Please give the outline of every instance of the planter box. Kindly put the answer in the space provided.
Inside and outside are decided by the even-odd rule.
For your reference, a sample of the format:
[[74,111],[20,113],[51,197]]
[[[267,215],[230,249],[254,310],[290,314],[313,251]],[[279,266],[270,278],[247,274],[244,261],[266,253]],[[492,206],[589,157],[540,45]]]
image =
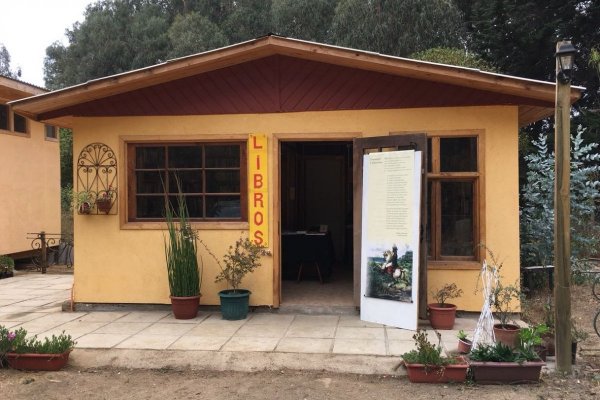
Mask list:
[[541,369],[546,363],[542,361],[531,361],[520,364],[515,362],[491,362],[469,361],[475,382],[482,384],[507,384],[530,383],[539,382],[540,379]]
[[446,366],[444,367],[428,366],[421,364],[405,364],[410,382],[417,383],[436,383],[459,382],[464,382],[466,379],[467,372],[469,365],[463,357],[458,357],[461,363]]
[[62,369],[67,364],[70,352],[70,350],[60,354],[40,354],[26,353],[22,354],[16,353],[6,353],[6,360],[11,368],[20,370],[43,371],[56,371]]

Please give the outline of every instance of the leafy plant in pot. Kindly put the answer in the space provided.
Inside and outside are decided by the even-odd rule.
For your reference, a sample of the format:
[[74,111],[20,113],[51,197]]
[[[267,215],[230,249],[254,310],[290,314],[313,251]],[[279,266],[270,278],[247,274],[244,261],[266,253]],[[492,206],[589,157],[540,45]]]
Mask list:
[[458,335],[457,333],[458,343],[458,352],[462,354],[468,354],[471,350],[472,346],[472,342],[469,338],[468,340],[468,335],[463,331],[465,330],[459,330]]
[[197,252],[197,231],[193,230],[189,221],[189,215],[185,198],[180,190],[177,196],[177,210],[170,201],[166,201],[165,209],[168,234],[164,241],[166,261],[173,315],[177,319],[192,319],[196,317],[198,312],[202,274],[201,265],[198,261]]
[[[416,349],[402,355],[404,365],[407,370],[410,382],[425,382],[430,383],[441,382],[464,382],[466,379],[468,364],[462,356],[457,356],[445,357],[441,355],[442,349],[439,344],[436,346],[429,342],[426,331],[422,330],[418,330],[413,336],[413,340],[415,341]],[[439,343],[440,334],[436,332]]]
[[223,257],[222,263],[210,250],[204,242],[200,241],[207,251],[215,260],[221,269],[215,280],[216,283],[227,281],[228,289],[219,291],[222,317],[227,320],[238,320],[245,319],[248,315],[250,290],[244,289],[240,289],[239,287],[243,279],[247,274],[252,272],[261,265],[260,258],[271,254],[264,246],[257,244],[246,237],[241,237],[236,241],[235,246],[230,246],[227,253]]
[[542,361],[546,361],[547,350],[543,344],[543,336],[549,332],[549,328],[544,324],[537,324],[539,325],[529,326],[525,328],[521,328],[518,334],[518,348],[523,350],[524,349],[528,351],[534,351]]
[[520,328],[519,326],[513,323],[512,317],[514,310],[514,302],[520,298],[521,294],[519,288],[515,285],[504,285],[499,279],[492,293],[494,297],[493,305],[494,309],[494,314],[500,322],[494,325],[494,332],[496,340],[506,345],[511,348],[515,348],[517,344],[517,340]]
[[74,194],[74,201],[76,205],[77,210],[79,214],[90,214],[93,207],[95,203],[95,198],[94,193],[88,190],[84,190]]
[[71,337],[63,332],[57,336],[47,337],[42,340],[38,340],[36,336],[28,338],[26,329],[21,328],[11,331],[0,325],[0,367],[6,361],[11,368],[22,370],[33,370],[54,371],[59,370],[67,364],[71,352],[76,343]]
[[446,302],[450,299],[459,298],[463,293],[462,289],[459,289],[455,283],[447,283],[440,288],[431,292],[432,296],[436,302],[428,304],[429,318],[431,326],[435,329],[447,330],[452,329],[454,325],[457,306]]

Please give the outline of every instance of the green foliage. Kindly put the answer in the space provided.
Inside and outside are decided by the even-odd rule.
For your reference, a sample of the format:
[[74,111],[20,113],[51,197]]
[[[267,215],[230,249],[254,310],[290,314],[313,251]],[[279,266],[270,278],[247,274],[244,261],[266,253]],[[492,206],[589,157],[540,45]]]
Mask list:
[[[528,169],[526,184],[522,187],[521,228],[521,259],[524,266],[541,265],[549,265],[553,264],[554,212],[554,153],[549,151],[546,136],[542,134],[533,144],[537,151],[526,156]],[[600,229],[595,220],[595,203],[600,197],[600,179],[598,181],[600,154],[594,152],[599,143],[584,144],[582,139],[583,129],[579,126],[576,136],[571,137],[572,146],[571,151],[571,252],[574,259],[588,258],[600,250]]]
[[0,76],[3,76],[15,79],[17,79],[21,76],[21,72],[20,68],[14,71],[11,68],[11,59],[10,54],[4,45],[0,42]]
[[500,279],[494,288],[493,287],[492,293],[494,300],[493,302],[494,314],[499,318],[500,324],[504,326],[510,323],[512,314],[514,311],[514,307],[515,301],[520,300],[521,292],[516,283],[513,285],[504,285]]
[[445,0],[376,0],[372,1],[356,0],[339,0],[331,26],[330,42],[342,46],[364,49],[391,55],[404,56],[435,47],[460,47],[464,32],[460,11],[452,2]]
[[496,72],[496,70],[490,63],[485,61],[480,57],[475,54],[459,48],[451,48],[435,47],[437,48],[432,48],[412,54],[409,58],[425,61],[458,66],[478,69],[483,71]]
[[166,262],[171,296],[178,297],[188,297],[200,295],[201,281],[202,276],[201,271],[201,266],[198,262],[197,253],[197,232],[190,226],[188,209],[184,196],[179,189],[177,197],[177,209],[170,201],[166,201],[165,210],[168,235],[164,240]]
[[206,17],[194,12],[184,15],[178,15],[168,31],[168,35],[170,43],[171,49],[168,54],[168,58],[174,58],[196,53],[202,52],[227,45],[229,42],[218,26],[213,23]]
[[73,201],[74,195],[72,187],[69,185],[61,189],[61,208],[62,212],[64,212],[71,211],[73,207]]
[[273,31],[271,12],[271,0],[235,0],[230,12],[222,27],[228,38],[231,43],[236,43],[256,38],[267,34]]
[[457,334],[457,338],[461,340],[467,340],[468,338],[468,336],[466,332],[463,331],[465,330],[459,330],[459,332]]
[[231,287],[234,291],[238,289],[245,275],[252,272],[261,265],[260,258],[262,256],[270,255],[270,252],[263,246],[257,244],[246,237],[241,237],[236,241],[235,246],[230,246],[227,253],[223,257],[222,264],[215,255],[210,250],[202,240],[201,243],[215,260],[221,269],[220,273],[216,276],[215,281],[217,283],[225,280],[230,288]]
[[13,272],[14,268],[14,261],[11,257],[4,255],[0,255],[0,273],[9,273]]
[[0,325],[0,359],[5,353],[12,352],[22,354],[28,353],[39,354],[60,354],[73,349],[76,343],[72,338],[63,331],[59,336],[53,335],[49,338],[47,337],[42,340],[37,339],[37,336],[27,337],[27,331],[21,327],[13,332]]
[[533,350],[534,347],[542,344],[542,336],[550,331],[549,327],[544,324],[538,324],[538,325],[521,328],[518,335],[518,345],[520,349],[529,350]]
[[[426,331],[419,329],[413,336],[413,340],[415,341],[416,349],[403,354],[402,357],[405,363],[410,364],[422,364],[426,366],[444,366],[458,363],[458,360],[454,357],[445,357],[441,355],[442,349],[440,345],[435,345],[430,342]],[[440,339],[439,333],[435,332],[438,337],[438,343]]]
[[277,0],[273,2],[272,9],[274,31],[278,34],[285,36],[301,39],[319,42],[326,42],[328,39],[328,32],[334,16],[337,0]]
[[536,352],[531,349],[524,349],[518,348],[514,350],[500,342],[498,342],[492,345],[488,344],[482,344],[471,350],[469,356],[471,361],[492,362],[514,362],[521,363],[527,361],[536,361],[540,359]]
[[61,188],[73,187],[73,146],[72,129],[60,128],[59,131],[60,163],[61,183]]
[[447,300],[461,297],[463,293],[463,290],[458,288],[455,283],[450,283],[452,284],[447,283],[440,288],[432,291],[431,294],[432,296],[441,307],[445,306]]

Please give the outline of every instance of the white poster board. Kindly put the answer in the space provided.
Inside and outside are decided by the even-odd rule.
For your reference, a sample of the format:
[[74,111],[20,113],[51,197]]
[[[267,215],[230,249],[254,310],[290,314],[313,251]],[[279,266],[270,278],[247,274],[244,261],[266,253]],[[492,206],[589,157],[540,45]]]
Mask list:
[[419,252],[419,235],[421,200],[421,153],[413,150],[381,152],[364,155],[363,162],[363,182],[361,268],[361,320],[389,325],[405,329],[416,330],[418,322]]

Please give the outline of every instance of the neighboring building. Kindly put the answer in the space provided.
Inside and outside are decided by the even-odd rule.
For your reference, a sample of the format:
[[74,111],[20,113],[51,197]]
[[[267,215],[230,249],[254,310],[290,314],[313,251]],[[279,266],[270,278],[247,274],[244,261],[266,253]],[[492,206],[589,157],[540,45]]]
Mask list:
[[0,76],[0,187],[2,191],[0,198],[0,253],[17,256],[26,254],[32,250],[32,239],[27,240],[28,233],[44,231],[56,234],[61,233],[60,192],[60,171],[58,129],[54,126],[35,121],[13,110],[7,102],[45,93],[46,90],[30,84],[6,77]]
[[[251,304],[279,307],[288,295],[281,278],[296,275],[295,266],[282,266],[282,241],[286,233],[326,224],[333,238],[334,274],[347,272],[353,282],[347,295],[358,305],[360,281],[355,241],[360,239],[360,209],[357,205],[360,171],[353,173],[353,139],[384,136],[402,142],[405,134],[423,133],[427,136],[426,211],[423,227],[429,241],[427,263],[423,265],[421,296],[446,282],[456,282],[465,292],[456,302],[461,310],[480,310],[483,295],[475,292],[484,251],[477,245],[484,242],[504,263],[502,274],[509,283],[519,279],[518,128],[554,114],[555,84],[273,36],[266,37],[94,81],[12,103],[15,110],[34,119],[73,127],[76,192],[89,187],[98,194],[110,187],[118,194],[109,215],[75,215],[75,301],[85,303],[169,303],[169,296],[164,253],[164,224],[161,220],[164,197],[162,181],[175,193],[170,181],[174,173],[180,175],[200,237],[218,257],[245,231],[266,241],[274,254],[242,284],[252,291]],[[201,250],[204,267],[201,304],[218,304],[217,292],[225,287],[213,281],[219,267]],[[111,164],[95,183],[81,163],[106,155]],[[255,177],[256,156],[266,157],[267,169]],[[324,284],[322,298],[327,298],[330,284]],[[574,88],[571,100],[579,98],[580,89]],[[256,143],[264,153],[255,154]]]

